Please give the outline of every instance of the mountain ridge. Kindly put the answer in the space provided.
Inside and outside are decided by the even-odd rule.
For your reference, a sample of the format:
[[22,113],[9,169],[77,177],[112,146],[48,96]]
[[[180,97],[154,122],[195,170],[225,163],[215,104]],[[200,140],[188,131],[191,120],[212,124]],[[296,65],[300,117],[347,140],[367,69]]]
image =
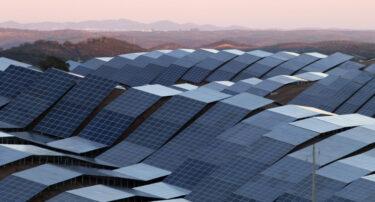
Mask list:
[[10,21],[0,22],[0,27],[5,28],[22,29],[31,30],[48,31],[69,29],[76,30],[108,31],[172,31],[182,30],[186,31],[195,29],[207,31],[227,30],[236,29],[249,29],[241,26],[219,26],[207,24],[183,23],[177,23],[172,21],[166,20],[161,20],[149,23],[145,23],[127,19],[116,19],[114,20],[91,20],[75,22],[54,22],[50,21],[29,23],[22,23],[14,21]]

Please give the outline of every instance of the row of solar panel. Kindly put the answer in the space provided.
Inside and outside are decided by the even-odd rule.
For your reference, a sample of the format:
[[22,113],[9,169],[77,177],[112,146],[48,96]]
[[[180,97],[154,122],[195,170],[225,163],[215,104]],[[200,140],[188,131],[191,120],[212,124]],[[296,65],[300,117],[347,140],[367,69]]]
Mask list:
[[[135,197],[166,199],[184,196],[189,200],[196,201],[234,201],[238,200],[245,201],[255,200],[260,201],[294,201],[309,200],[311,195],[312,146],[310,145],[316,138],[321,139],[315,146],[317,155],[316,159],[317,179],[316,189],[319,202],[330,199],[339,201],[345,199],[372,199],[373,178],[365,176],[374,172],[374,155],[373,150],[363,149],[374,143],[375,139],[374,119],[359,115],[335,115],[312,108],[289,105],[265,110],[238,123],[245,115],[258,108],[253,106],[242,112],[236,113],[239,119],[235,120],[228,118],[226,113],[219,116],[218,120],[230,120],[223,129],[210,130],[199,136],[211,124],[222,125],[214,120],[205,122],[217,116],[203,116],[188,128],[183,131],[158,151],[144,160],[142,164],[133,165],[111,171],[98,170],[89,172],[76,167],[66,168],[58,167],[47,164],[15,173],[0,182],[4,195],[0,195],[4,199],[20,199],[27,200],[34,197],[48,187],[84,175],[101,176],[114,176],[118,178],[152,180],[161,176],[168,176],[161,182],[140,186],[133,189],[122,189],[105,186],[94,186],[65,192],[50,201],[73,200],[76,196],[80,202],[86,198],[93,200],[93,196],[87,193],[103,190],[102,194],[96,197],[124,199]],[[217,104],[217,109],[211,108],[213,113],[221,108],[231,111],[225,103],[237,103],[239,98],[232,98]],[[27,187],[21,194],[16,190],[8,188],[17,186]],[[209,124],[190,132],[193,127],[200,124]],[[6,149],[18,149],[13,146],[6,146]],[[45,151],[41,152],[50,155],[59,155]],[[363,187],[363,183],[367,183],[370,188]],[[349,191],[354,191],[357,195],[350,195]],[[174,163],[165,163],[167,158]]]
[[165,85],[172,85],[179,81],[184,81],[197,84],[204,82],[208,82],[224,80],[230,80],[237,81],[253,77],[262,78],[267,78],[279,75],[293,75],[297,73],[312,72],[323,72],[334,71],[340,64],[342,69],[348,66],[356,65],[360,68],[364,68],[357,63],[349,61],[354,57],[340,53],[336,53],[329,56],[317,53],[312,53],[298,54],[290,52],[279,52],[274,54],[267,52],[258,50],[247,52],[232,49],[220,51],[209,49],[189,50],[191,49],[179,49],[172,51],[167,50],[159,51],[154,51],[146,53],[139,53],[120,55],[113,58],[95,58],[84,63],[71,70],[75,73],[83,75],[94,74],[113,80],[128,86],[135,86],[153,83]]
[[305,90],[289,103],[315,107],[340,114],[357,113],[369,116],[375,116],[374,100],[375,92],[375,81],[373,75],[369,73],[354,69],[338,72],[333,72],[327,77],[317,82]]
[[[52,69],[42,74],[33,70],[25,69],[21,71],[37,73],[39,78],[34,78],[27,74],[19,74],[20,68],[12,67],[5,70],[4,81],[13,82],[18,85],[8,87],[6,83],[1,84],[7,91],[15,93],[24,90],[14,100],[0,110],[1,129],[22,128],[32,125],[32,132],[27,135],[23,132],[14,134],[20,138],[37,143],[42,143],[48,146],[65,150],[76,153],[84,153],[107,147],[114,143],[126,130],[130,128],[137,118],[144,113],[162,98],[176,95],[186,90],[192,89],[192,84],[186,89],[180,85],[172,86],[179,90],[156,85],[147,85],[130,89],[106,106],[98,114],[92,114],[95,110],[111,93],[116,86],[116,82],[91,75],[81,78]],[[323,78],[327,75],[307,72],[296,76],[276,76],[262,81],[258,79],[259,83],[255,85],[242,81],[238,82],[242,88],[236,87],[238,83],[226,82],[212,82],[203,86],[196,91],[184,93],[168,102],[147,120],[133,133],[129,135],[130,142],[123,143],[133,145],[139,141],[135,137],[139,136],[146,137],[145,135],[151,131],[159,131],[164,135],[163,142],[167,140],[186,123],[202,110],[209,103],[223,97],[245,92],[251,92],[255,89],[262,89],[269,93],[285,85],[296,82],[311,81]],[[79,128],[88,118],[94,116],[83,128]],[[150,146],[150,142],[140,144],[155,149],[159,146]],[[30,87],[27,89],[20,89],[18,84]],[[269,89],[264,88],[268,83],[272,83]],[[219,93],[212,90],[224,91],[228,94]],[[34,97],[30,97],[29,93],[33,94],[37,93]],[[180,118],[181,125],[176,124]],[[60,141],[56,138],[65,138]],[[69,138],[72,134],[77,136]],[[146,148],[149,153],[151,148]],[[178,111],[180,116],[176,117]],[[171,116],[176,118],[170,120]],[[39,134],[32,133],[37,131]],[[246,88],[243,87],[248,84]],[[45,89],[45,91],[38,90]]]

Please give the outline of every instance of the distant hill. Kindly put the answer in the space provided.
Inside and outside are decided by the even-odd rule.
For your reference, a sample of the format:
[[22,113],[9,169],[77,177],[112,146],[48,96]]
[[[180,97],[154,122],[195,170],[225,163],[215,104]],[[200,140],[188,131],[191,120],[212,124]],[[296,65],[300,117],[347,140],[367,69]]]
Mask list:
[[177,44],[187,48],[195,48],[200,47],[220,41],[231,41],[240,44],[247,44],[253,46],[268,46],[276,44],[293,43],[312,43],[324,41],[349,41],[369,43],[375,43],[375,31],[361,31],[339,30],[292,30],[288,31],[276,30],[235,30],[213,31],[200,31],[196,30],[186,31],[155,31],[151,32],[133,31],[99,31],[67,30],[45,31],[10,29],[0,29],[0,48],[7,48],[14,47],[27,42],[31,43],[40,40],[56,41],[61,43],[68,41],[75,43],[92,38],[107,37],[129,42],[148,49],[166,44]]
[[330,54],[338,51],[356,56],[360,59],[368,59],[375,58],[375,43],[365,43],[349,41],[323,41],[325,42],[309,43],[288,43],[259,47],[263,49],[274,52],[285,50],[299,52],[319,52],[327,54]]
[[168,49],[170,50],[182,48],[186,48],[185,47],[179,44],[175,43],[167,43],[163,44],[150,48],[150,50],[164,50],[162,49],[168,50]]
[[[55,41],[46,41],[42,40],[32,43],[28,43],[8,49],[0,51],[0,56],[4,56],[13,59],[32,64],[38,65],[49,57],[55,57],[54,60],[59,59],[64,61],[69,60],[83,61],[90,58],[97,57],[113,56],[131,52],[139,52],[148,50],[163,49],[170,49],[185,48],[184,46],[174,43],[167,43],[148,49],[143,48],[137,45],[124,41],[112,38],[95,38],[76,43],[66,42],[62,43]],[[250,45],[229,40],[222,40],[215,42],[200,46],[194,47],[195,48],[234,49],[248,50],[261,49],[276,52],[284,50],[297,52],[301,53],[306,52],[319,52],[329,54],[339,51],[353,55],[360,59],[366,60],[375,58],[375,43],[367,43],[348,41],[328,41],[312,43],[284,43],[268,46]]]
[[0,56],[6,57],[31,64],[37,65],[48,57],[52,56],[60,59],[65,61],[68,60],[86,60],[90,58],[96,57],[113,56],[126,53],[133,52],[138,52],[146,50],[133,44],[115,39],[111,38],[98,38],[96,39],[91,39],[81,42],[77,43],[73,43],[69,42],[61,43],[54,41],[37,41],[33,43],[27,43],[17,47],[0,51]]
[[206,48],[219,49],[248,49],[255,48],[255,46],[250,45],[236,42],[229,40],[222,40],[220,41],[204,45],[202,47]]
[[10,21],[0,23],[1,28],[23,29],[32,30],[43,30],[45,31],[71,29],[78,30],[108,31],[170,31],[176,31],[180,30],[184,31],[188,30],[197,29],[205,31],[227,30],[236,29],[245,29],[244,27],[238,26],[223,27],[205,24],[206,25],[200,25],[192,23],[187,23],[181,24],[166,20],[162,21],[158,21],[150,23],[143,23],[131,20],[125,19],[120,19],[116,20],[96,20],[76,22],[48,22],[26,23],[21,23]]

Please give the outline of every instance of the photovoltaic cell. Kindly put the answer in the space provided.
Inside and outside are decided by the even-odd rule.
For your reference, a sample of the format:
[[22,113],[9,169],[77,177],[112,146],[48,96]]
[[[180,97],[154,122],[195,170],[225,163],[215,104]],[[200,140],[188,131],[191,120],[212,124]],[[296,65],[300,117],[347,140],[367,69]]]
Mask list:
[[239,74],[234,78],[234,81],[237,81],[254,77],[259,78],[260,78],[268,72],[277,66],[283,63],[292,58],[296,57],[297,55],[291,53],[285,52],[280,52],[275,54],[268,57],[262,59],[251,65],[245,69]]
[[[214,102],[225,97],[227,95],[210,90],[203,90],[198,89],[198,90],[188,92],[175,96],[162,106],[147,119],[131,134],[130,134],[126,140],[113,147],[98,157],[96,158],[102,161],[106,161],[116,165],[125,166],[137,163],[151,154],[162,146],[184,125],[190,120],[210,102]],[[204,92],[211,92],[211,94],[204,94],[200,94]],[[121,158],[121,162],[117,161]]]
[[321,72],[325,72],[340,64],[352,59],[354,57],[352,56],[337,52],[327,57],[313,63],[303,68],[300,72],[301,73],[310,71]]
[[165,69],[165,71],[158,76],[152,83],[154,83],[166,85],[172,85],[176,83],[189,69],[201,61],[208,57],[213,55],[214,54],[218,52],[214,50],[210,50],[200,49],[191,54],[184,57],[178,60]]
[[[233,59],[227,63],[220,67],[211,74],[206,80],[207,81],[212,82],[210,81],[230,80],[237,74],[241,71],[248,66],[261,59],[263,58],[256,55],[251,54],[251,52],[248,52]],[[271,55],[271,52],[267,54]]]
[[0,82],[0,96],[8,98],[12,98],[16,96],[21,92],[22,92],[37,79],[41,76],[42,73],[34,70],[22,67],[14,66],[12,65],[6,69],[1,77]]
[[199,83],[205,80],[206,77],[210,75],[213,71],[231,60],[236,57],[244,53],[240,51],[235,52],[231,52],[227,50],[224,50],[211,57],[209,57],[195,65],[194,67],[190,68],[182,78],[183,80],[188,81],[194,83]]
[[367,116],[374,117],[375,115],[375,96],[373,96],[370,100],[365,103],[365,104],[356,112]]
[[283,75],[292,75],[299,70],[308,65],[322,58],[320,58],[307,54],[302,54],[298,56],[287,61],[276,67],[267,73],[264,77],[265,78],[269,78],[274,76]]
[[[0,123],[5,126],[12,127],[25,127],[29,124],[50,107],[68,91],[75,83],[76,78],[72,75],[66,73],[55,69],[48,69],[37,81],[32,83],[27,90],[15,97],[15,99],[6,106],[0,110],[0,120],[5,123]],[[13,125],[14,126],[9,126],[9,124]]]
[[93,75],[89,75],[82,80],[78,82],[78,84],[69,91],[36,126],[33,130],[62,138],[71,136],[73,133],[94,109],[99,106],[102,101],[110,94],[116,85],[116,82],[101,78]]
[[[187,128],[180,133],[172,140],[143,162],[166,169],[171,170],[175,169],[197,150],[205,145],[222,132],[236,124],[250,112],[271,103],[271,101],[266,99],[244,93],[221,101],[214,106]],[[254,102],[254,105],[250,103]],[[200,134],[199,136],[195,134]]]
[[340,114],[354,113],[360,108],[369,100],[375,95],[375,80],[373,79],[367,83],[350,98],[334,112]]
[[31,199],[46,188],[48,187],[45,185],[27,180],[16,176],[11,175],[0,181],[0,200],[3,201],[12,201],[19,202],[28,201]]

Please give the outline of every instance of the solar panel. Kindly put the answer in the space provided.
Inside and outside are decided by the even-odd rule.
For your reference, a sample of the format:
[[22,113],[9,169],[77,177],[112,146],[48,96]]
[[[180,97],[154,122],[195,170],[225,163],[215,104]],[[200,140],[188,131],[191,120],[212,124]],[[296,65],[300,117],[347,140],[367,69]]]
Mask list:
[[[221,101],[214,106],[187,128],[181,132],[171,141],[143,162],[170,170],[174,170],[185,160],[197,150],[206,144],[222,132],[237,123],[242,119],[250,112],[265,106],[271,103],[272,101],[249,94],[244,93]],[[198,136],[195,134],[201,134]]]
[[187,189],[190,190],[204,177],[208,175],[212,172],[213,172],[216,167],[216,166],[205,162],[191,159],[188,159],[185,165],[185,166],[179,168],[175,170],[174,174],[168,176],[163,182]]
[[15,99],[6,106],[0,110],[0,115],[1,125],[4,125],[4,127],[25,127],[29,124],[39,116],[50,107],[68,91],[75,83],[76,78],[72,75],[66,73],[55,69],[49,69],[42,75],[40,79],[30,85],[28,89],[22,92],[22,93],[15,97]]
[[290,103],[310,106],[333,112],[351,97],[358,91],[368,82],[372,79],[370,76],[362,71],[356,70],[349,70],[344,74],[340,76],[331,75],[315,83],[293,99]]
[[44,164],[39,166],[24,170],[13,174],[13,175],[30,181],[33,182],[47,186],[49,186],[68,180],[76,177],[81,175],[81,173],[80,173],[60,167],[50,164]]
[[175,95],[181,92],[179,91],[159,85],[149,85],[145,86],[137,87],[128,90],[122,95],[118,97],[97,114],[78,135],[78,137],[73,137],[48,143],[49,146],[66,150],[78,153],[84,153],[108,146],[114,143],[131,125],[136,119],[157,102],[164,97]]
[[[175,96],[167,102],[142,123],[133,133],[128,136],[126,140],[113,147],[96,158],[102,161],[106,161],[116,165],[125,166],[137,163],[145,158],[161,147],[164,144],[182,127],[202,110],[209,103],[217,101],[226,97],[228,97],[228,95],[210,90],[206,89],[199,89],[187,92]],[[119,158],[122,161],[118,162]]]
[[342,105],[335,111],[335,113],[342,114],[350,113],[354,113],[355,112],[369,100],[371,99],[371,97],[375,95],[375,80],[373,79],[366,84],[360,89],[350,98]]
[[233,94],[235,94],[245,92],[251,88],[253,86],[263,81],[257,78],[250,78],[248,79],[238,81],[229,87],[223,90],[224,93]]
[[373,96],[370,100],[365,103],[357,112],[358,113],[372,117],[375,116],[375,96]]
[[239,74],[234,78],[234,81],[237,81],[254,77],[260,78],[268,72],[277,66],[297,56],[295,53],[281,52],[275,54],[268,57],[262,59],[251,65],[245,69]]
[[209,57],[200,62],[190,69],[186,73],[182,78],[183,80],[188,81],[194,83],[200,83],[216,69],[228,62],[234,58],[244,53],[241,51],[232,51],[224,50],[211,57]]
[[62,192],[64,193],[61,193],[56,196],[55,196],[48,200],[48,202],[64,202],[68,201],[75,202],[94,202],[97,200],[93,200],[79,196],[66,192]]
[[34,130],[62,138],[71,136],[73,133],[79,126],[94,110],[112,91],[116,85],[116,82],[107,80],[93,75],[89,75],[82,80],[78,82],[78,84],[69,91],[36,126]]
[[40,72],[30,69],[22,67],[14,66],[12,65],[5,70],[1,78],[0,83],[0,96],[9,98],[13,98],[21,92],[22,92],[37,79],[41,76],[41,72]]
[[6,165],[10,163],[27,157],[30,156],[30,155],[24,152],[18,151],[16,151],[12,149],[5,147],[4,148],[1,144],[0,147],[0,154],[1,152],[0,161],[0,166]]
[[168,184],[167,183],[159,182],[160,183],[149,184],[151,185],[146,185],[138,187],[135,187],[134,190],[144,193],[155,198],[164,199],[170,199],[180,197],[190,193],[190,191],[185,189]]
[[165,71],[158,76],[152,83],[156,83],[166,85],[172,85],[176,83],[189,69],[201,61],[210,56],[211,56],[219,51],[214,50],[200,49],[178,60],[165,69]]
[[45,185],[27,180],[13,175],[11,175],[0,181],[0,200],[3,201],[28,201],[31,199],[46,188],[48,187]]
[[237,74],[245,68],[250,65],[266,56],[272,55],[271,53],[265,52],[262,51],[262,55],[258,54],[254,54],[253,51],[251,51],[243,54],[233,59],[227,63],[220,67],[211,74],[206,80],[207,81],[212,82],[210,81],[230,80]]
[[293,74],[307,65],[308,65],[322,58],[307,54],[302,54],[285,62],[270,71],[265,75],[264,74],[264,78],[268,78],[279,75],[293,75]]
[[367,66],[364,70],[370,73],[375,74],[375,64],[374,64]]
[[336,194],[329,200],[333,202],[340,201],[372,201],[375,199],[375,195],[373,194],[375,190],[374,175],[368,175],[370,176],[363,177],[355,181],[347,186],[342,190],[336,193]]
[[340,64],[350,60],[354,57],[352,56],[337,52],[327,57],[313,63],[303,68],[303,69],[299,71],[301,73],[309,71],[323,72],[327,71]]
[[142,163],[138,163],[140,164],[135,164],[130,166],[124,167],[114,170],[114,172],[118,172],[127,176],[130,176],[136,179],[147,181],[167,176],[168,175],[172,172],[165,170],[152,166]]
[[90,199],[94,201],[109,201],[122,200],[130,198],[136,195],[133,194],[135,193],[131,193],[131,190],[122,190],[102,185],[98,184],[100,185],[97,185],[75,189],[67,191],[67,193],[73,194],[77,196],[79,196],[86,199]]
[[[298,144],[312,138],[319,133],[306,130],[301,134],[305,139],[299,138],[300,142],[295,145],[287,141],[278,141],[284,137],[278,139],[274,138],[270,139],[266,136],[270,130],[263,130],[254,125],[262,122],[267,125],[276,125],[269,122],[269,110],[260,113],[239,124],[218,136],[221,141],[212,141],[193,158],[195,158],[219,167],[209,175],[202,178],[200,182],[192,189],[192,193],[187,196],[187,199],[201,201],[212,199],[217,200],[224,200],[229,198],[232,191],[234,191],[249,180],[255,175],[259,173],[293,149]],[[300,111],[297,113],[288,113],[287,108],[278,110],[285,114],[289,114],[296,117],[304,111],[306,117],[314,112],[308,113],[308,109],[297,109],[292,111]],[[279,126],[274,128],[284,135],[300,135],[301,130],[293,131],[293,133],[285,133],[285,129]],[[185,163],[180,166],[180,169],[189,165]],[[168,178],[178,174],[176,170]],[[219,198],[214,194],[218,194],[215,190],[220,190]],[[277,112],[270,117],[275,117]],[[277,136],[275,133],[271,136]]]

